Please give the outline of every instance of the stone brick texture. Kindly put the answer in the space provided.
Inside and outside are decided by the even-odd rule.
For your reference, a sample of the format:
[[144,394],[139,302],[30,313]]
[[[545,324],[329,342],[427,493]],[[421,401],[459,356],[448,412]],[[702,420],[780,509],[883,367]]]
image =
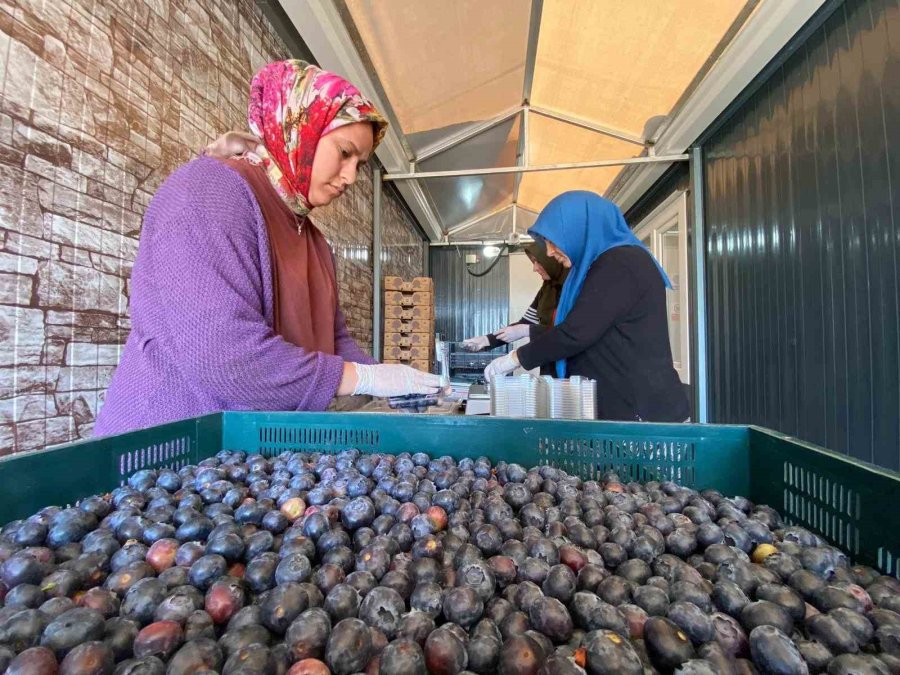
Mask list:
[[[138,246],[143,211],[165,177],[221,132],[245,128],[246,94],[252,73],[267,62],[289,56],[285,46],[252,0],[0,0],[0,455],[32,450],[89,436],[129,330],[129,277]],[[352,335],[370,350],[372,337],[372,173],[367,169],[342,199],[312,217],[335,247],[342,303]],[[384,273],[410,277],[422,273],[426,248],[405,208],[386,190],[384,204]]]

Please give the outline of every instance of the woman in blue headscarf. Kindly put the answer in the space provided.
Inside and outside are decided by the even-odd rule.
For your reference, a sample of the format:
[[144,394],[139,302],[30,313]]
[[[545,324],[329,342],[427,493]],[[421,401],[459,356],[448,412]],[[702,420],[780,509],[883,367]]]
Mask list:
[[484,370],[487,380],[510,373],[520,365],[527,370],[555,361],[557,377],[581,376],[597,380],[597,412],[600,419],[678,422],[686,420],[690,413],[686,394],[673,365],[667,322],[666,288],[672,288],[667,275],[643,243],[635,237],[616,205],[589,191],[571,191],[558,196],[547,205],[528,232],[537,239],[545,240],[548,254],[570,270],[562,291],[553,327],[534,333],[529,344],[495,360]]

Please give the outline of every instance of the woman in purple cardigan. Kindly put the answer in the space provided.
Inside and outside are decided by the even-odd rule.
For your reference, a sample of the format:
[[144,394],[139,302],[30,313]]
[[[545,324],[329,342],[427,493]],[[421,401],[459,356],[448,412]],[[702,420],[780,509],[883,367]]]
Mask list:
[[333,256],[324,237],[306,216],[312,208],[326,205],[343,194],[385,133],[386,122],[369,101],[346,80],[299,61],[282,61],[265,66],[252,81],[248,118],[251,131],[262,141],[255,151],[227,161],[204,156],[179,168],[162,185],[147,210],[131,284],[132,330],[95,426],[96,435],[114,434],[220,410],[324,410],[335,395],[362,394],[385,396],[436,392],[439,378],[401,365],[377,364],[350,339],[338,302]]

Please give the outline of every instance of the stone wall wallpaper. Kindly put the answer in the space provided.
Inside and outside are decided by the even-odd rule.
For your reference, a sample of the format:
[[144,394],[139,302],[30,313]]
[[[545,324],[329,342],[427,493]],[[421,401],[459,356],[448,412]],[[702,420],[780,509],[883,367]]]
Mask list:
[[[0,0],[0,456],[88,437],[129,329],[129,277],[138,246],[143,212],[164,178],[222,131],[245,128],[246,93],[252,73],[266,62],[289,56],[284,45],[252,0]],[[368,170],[340,201],[312,215],[336,250],[342,304],[353,336],[368,350],[372,340],[372,174]],[[385,191],[384,273],[411,276],[423,273],[424,245],[404,207]]]

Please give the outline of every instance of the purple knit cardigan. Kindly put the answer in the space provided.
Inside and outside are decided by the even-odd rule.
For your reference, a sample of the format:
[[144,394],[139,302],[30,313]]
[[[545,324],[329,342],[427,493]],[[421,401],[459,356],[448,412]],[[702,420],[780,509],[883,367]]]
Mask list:
[[335,316],[336,356],[302,349],[273,332],[274,310],[271,261],[265,224],[250,186],[239,174],[215,159],[201,157],[179,168],[162,184],[147,210],[131,282],[132,329],[96,422],[95,435],[109,435],[221,410],[324,410],[336,393],[345,361],[375,363],[349,336],[341,310]]

